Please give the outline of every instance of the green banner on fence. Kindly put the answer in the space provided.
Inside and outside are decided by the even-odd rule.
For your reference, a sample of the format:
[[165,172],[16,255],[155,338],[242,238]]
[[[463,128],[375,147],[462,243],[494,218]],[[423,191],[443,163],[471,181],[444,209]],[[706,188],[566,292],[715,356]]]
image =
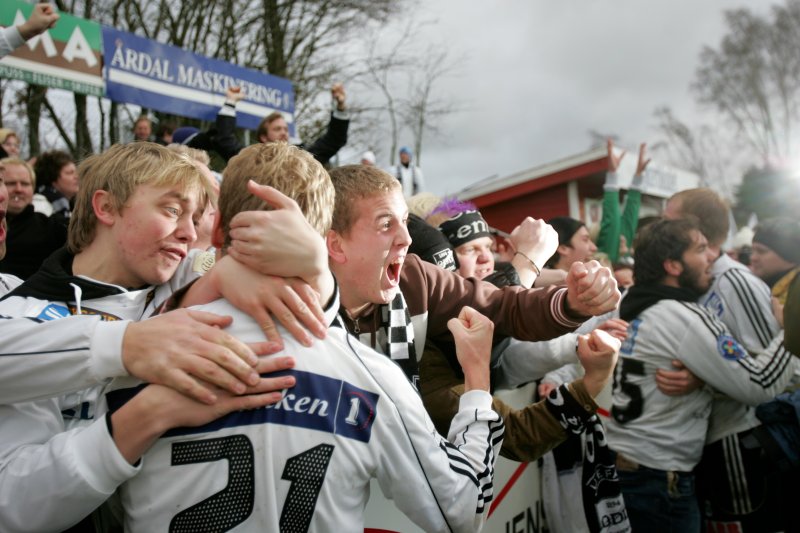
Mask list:
[[[102,36],[100,24],[60,12],[60,17],[55,27],[29,40],[10,54],[0,60],[0,77],[17,79],[30,83],[68,90],[79,93],[100,96],[104,95],[104,84],[102,74]],[[15,26],[24,22],[30,16],[33,5],[17,0],[3,0],[0,4],[0,26]]]

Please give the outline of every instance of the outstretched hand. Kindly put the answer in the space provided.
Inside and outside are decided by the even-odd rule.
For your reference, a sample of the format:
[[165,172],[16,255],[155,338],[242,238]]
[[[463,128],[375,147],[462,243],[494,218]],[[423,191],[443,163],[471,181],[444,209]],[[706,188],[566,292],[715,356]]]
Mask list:
[[27,40],[42,33],[46,30],[54,27],[60,16],[55,10],[53,6],[48,3],[39,3],[34,6],[30,17],[22,24],[17,27],[23,39]]
[[335,83],[331,89],[331,94],[334,100],[339,111],[344,111],[346,107],[346,95],[344,87],[342,83]]
[[226,100],[235,103],[241,100],[245,97],[245,92],[238,86],[229,86],[226,92]]
[[268,340],[282,346],[283,342],[275,325],[275,318],[303,345],[311,347],[312,339],[308,332],[319,338],[325,338],[327,330],[319,293],[301,278],[287,278],[261,274],[230,257],[226,256],[216,263],[213,269],[205,277],[209,282],[213,295],[204,297],[193,293],[195,286],[202,287],[201,279],[190,289],[182,302],[184,306],[203,303],[220,296],[254,319],[264,332]]
[[627,337],[627,330],[629,323],[619,318],[610,318],[599,325],[597,329],[602,330],[609,334],[613,337],[621,341],[625,341]]
[[251,348],[222,330],[231,323],[231,317],[204,312],[181,309],[141,321],[129,323],[124,333],[122,347],[122,363],[129,374],[147,382],[164,385],[204,403],[211,404],[217,401],[217,396],[200,383],[206,382],[236,394],[244,392],[247,386],[256,384],[259,378],[253,367],[257,364],[257,357]]
[[626,155],[626,151],[624,151],[618,156],[615,155],[614,150],[614,145],[613,140],[609,138],[607,141],[608,167],[608,172],[616,172],[622,159]]
[[490,385],[489,371],[494,325],[488,318],[469,306],[464,306],[458,316],[449,320],[447,325],[455,340],[457,357],[465,376],[465,390],[484,390],[489,391]]

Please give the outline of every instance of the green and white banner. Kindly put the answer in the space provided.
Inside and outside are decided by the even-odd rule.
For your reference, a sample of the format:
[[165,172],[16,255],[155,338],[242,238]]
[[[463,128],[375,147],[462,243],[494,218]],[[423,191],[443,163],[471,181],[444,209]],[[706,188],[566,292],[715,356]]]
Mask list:
[[[102,72],[102,39],[101,26],[94,22],[69,15],[62,12],[55,27],[29,40],[10,54],[0,60],[0,77],[16,79],[35,84],[68,90],[73,92],[97,96],[104,95],[104,84]],[[33,5],[17,0],[1,0],[0,5],[0,26],[6,27],[20,25],[30,16]]]

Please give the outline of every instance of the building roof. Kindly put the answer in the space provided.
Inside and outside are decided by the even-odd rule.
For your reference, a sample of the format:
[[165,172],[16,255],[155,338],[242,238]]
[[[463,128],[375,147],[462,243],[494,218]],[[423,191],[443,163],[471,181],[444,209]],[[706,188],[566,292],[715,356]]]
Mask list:
[[[570,181],[605,171],[607,152],[605,148],[597,148],[514,173],[507,176],[492,176],[474,183],[457,193],[458,199],[471,199],[491,195],[499,201],[508,194],[514,195],[523,192],[531,192],[566,181]],[[667,198],[678,191],[699,186],[701,179],[696,174],[653,161],[647,167],[642,192],[657,197]],[[619,188],[626,189],[630,187],[636,167],[636,154],[629,154],[622,161],[618,170]],[[618,153],[622,150],[615,148]]]

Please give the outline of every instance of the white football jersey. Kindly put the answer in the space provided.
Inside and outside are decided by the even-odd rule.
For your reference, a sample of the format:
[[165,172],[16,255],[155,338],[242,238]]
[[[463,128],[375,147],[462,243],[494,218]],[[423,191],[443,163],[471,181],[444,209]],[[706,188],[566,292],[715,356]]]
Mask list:
[[[764,351],[751,357],[740,343],[730,335],[724,325],[706,309],[698,304],[669,300],[663,300],[648,308],[630,323],[627,339],[620,350],[620,358],[615,371],[611,416],[607,422],[609,446],[645,466],[662,470],[691,471],[699,461],[705,441],[714,390],[750,405],[756,405],[772,398],[784,388],[792,377],[791,354],[782,347],[783,333],[779,334]],[[656,369],[672,370],[671,362],[678,358],[692,372],[706,383],[705,387],[683,396],[667,396],[658,390],[655,380]]]
[[[141,472],[121,487],[126,530],[134,532],[168,531],[363,531],[363,510],[369,497],[369,480],[376,477],[384,494],[425,531],[475,531],[483,525],[491,501],[494,462],[502,440],[503,421],[492,409],[489,392],[473,391],[463,396],[447,440],[437,434],[419,396],[395,362],[365,346],[336,324],[330,328],[326,340],[315,340],[313,347],[305,348],[284,332],[285,353],[296,357],[296,386],[286,391],[282,401],[267,408],[233,413],[203,427],[174,430],[164,434],[143,458]],[[197,309],[235,317],[229,332],[246,343],[265,339],[257,323],[220,299]],[[105,398],[113,410],[137,391],[122,380],[115,380]]]

